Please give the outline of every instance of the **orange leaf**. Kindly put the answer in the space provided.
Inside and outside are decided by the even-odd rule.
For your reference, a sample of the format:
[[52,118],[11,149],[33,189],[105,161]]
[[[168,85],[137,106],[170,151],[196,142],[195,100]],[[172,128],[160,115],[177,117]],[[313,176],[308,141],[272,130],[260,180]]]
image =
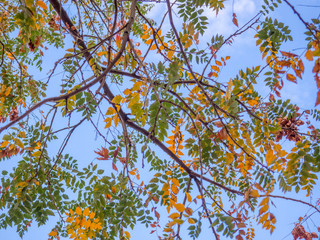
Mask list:
[[287,79],[288,80],[292,82],[297,83],[296,78],[294,75],[287,73],[286,77]]
[[42,1],[39,0],[37,3],[39,7],[43,8],[43,9],[47,10],[47,8],[46,4]]
[[307,52],[305,54],[306,59],[310,61],[314,60],[313,59],[313,52],[311,50],[307,50]]
[[178,213],[171,213],[173,214],[169,215],[169,218],[174,219],[179,217],[181,215]]
[[220,61],[216,60],[215,62],[218,66],[222,66],[222,63]]
[[219,72],[220,70],[217,66],[213,65],[211,67],[214,71]]
[[89,214],[89,208],[85,208],[87,209],[84,209],[83,214],[84,216],[88,216]]
[[57,232],[55,231],[51,231],[49,234],[49,236],[56,236],[57,234]]
[[77,207],[76,209],[76,213],[79,215],[83,214],[82,213],[82,211],[80,207]]
[[185,210],[185,206],[183,204],[179,203],[174,205],[176,206],[175,207],[180,213],[184,211]]
[[155,50],[157,48],[156,45],[157,44],[153,44],[150,49],[151,50]]

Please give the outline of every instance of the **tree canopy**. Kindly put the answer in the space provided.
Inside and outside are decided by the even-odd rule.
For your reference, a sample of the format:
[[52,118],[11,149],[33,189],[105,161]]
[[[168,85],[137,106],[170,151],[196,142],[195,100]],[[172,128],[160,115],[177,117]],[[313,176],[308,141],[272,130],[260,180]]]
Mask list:
[[[277,201],[286,201],[298,206],[307,206],[310,210],[298,219],[288,219],[288,223],[296,222],[291,232],[294,239],[311,240],[318,237],[316,226],[310,231],[303,226],[311,215],[320,215],[320,197],[315,193],[320,169],[320,111],[316,109],[320,102],[320,20],[315,10],[305,19],[290,0],[265,0],[247,22],[240,22],[234,4],[224,0],[131,1],[107,0],[2,0],[0,4],[0,123],[0,166],[10,162],[10,167],[0,170],[0,228],[16,227],[21,238],[32,225],[45,225],[50,217],[57,220],[56,226],[48,231],[48,239],[130,239],[138,225],[143,225],[152,239],[197,239],[204,230],[210,239],[254,239],[256,228],[260,226],[270,234],[277,228]],[[286,85],[294,83],[304,88],[304,75],[313,76],[315,107],[307,110],[292,101],[293,95],[282,93]],[[220,16],[227,7],[231,8],[230,22],[235,31],[228,36],[211,30],[209,15]],[[243,36],[250,39],[247,50],[256,49],[259,56],[255,59],[232,60],[237,40]],[[80,136],[84,138],[89,130],[97,135],[85,149],[96,156],[90,160],[86,156],[74,158]],[[297,37],[292,34],[294,23],[277,21],[277,10],[282,7],[301,27]],[[155,14],[150,14],[153,8],[161,9]]]

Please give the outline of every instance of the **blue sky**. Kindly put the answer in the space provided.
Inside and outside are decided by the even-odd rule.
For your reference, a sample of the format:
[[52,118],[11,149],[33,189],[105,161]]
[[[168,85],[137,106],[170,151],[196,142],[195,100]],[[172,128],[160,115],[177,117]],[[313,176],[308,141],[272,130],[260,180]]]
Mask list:
[[[292,239],[290,233],[299,217],[307,213],[310,213],[309,208],[282,200],[275,200],[277,208],[273,207],[273,211],[277,218],[277,228],[271,237],[267,231],[257,228],[256,239],[269,239],[271,240]],[[232,58],[228,64],[235,67],[231,71],[230,68],[225,69],[229,72],[224,72],[222,76],[230,76],[226,79],[226,83],[242,67],[257,65],[261,64],[261,58],[257,47],[250,47],[255,45],[255,41],[252,37],[253,31],[236,38],[233,45],[225,48],[221,53],[221,56],[230,55]],[[105,144],[98,138],[96,138],[96,133],[91,124],[87,123],[77,130],[64,152],[71,152],[78,161],[81,167],[86,167],[90,162],[95,161],[96,155],[93,151]],[[294,102],[306,109],[313,108],[315,101],[316,94],[315,89],[315,83],[312,74],[305,74],[303,80],[299,80],[297,85],[286,81],[282,94],[283,98],[290,98]],[[205,33],[204,38],[209,38],[211,33],[218,33],[227,36],[235,31],[236,27],[232,23],[232,10],[231,5],[233,1],[227,1],[226,8],[216,18],[215,13],[205,10],[210,22],[208,29],[208,33]],[[290,23],[293,36],[301,42],[301,47],[305,47],[304,37],[301,33],[305,31],[303,26],[297,19],[289,8],[285,4],[272,14],[280,21]],[[234,10],[238,18],[239,25],[243,24],[258,12],[260,1],[248,0],[234,0]],[[54,218],[47,224],[39,228],[34,223],[23,239],[28,240],[38,240],[47,239],[48,235],[55,223]],[[301,4],[316,5],[320,6],[319,0],[300,1],[293,2],[297,5],[297,9],[307,21],[310,16],[317,16],[320,12],[320,8],[314,8],[303,6],[298,6]],[[133,239],[139,239],[144,238],[153,239],[157,239],[156,235],[149,235],[150,229],[145,230],[144,226],[137,226],[136,230],[130,231]],[[20,239],[14,228],[4,230],[0,230],[0,233],[3,239],[14,240]],[[158,4],[148,16],[157,18],[165,9],[165,4]],[[16,164],[17,159],[5,162],[1,162],[1,169],[9,169]],[[51,58],[48,54],[45,61],[49,70],[56,58]],[[204,228],[200,239],[213,236],[203,224]],[[99,167],[105,169],[111,169],[111,162],[99,163]],[[288,52],[300,46],[289,44],[285,45]],[[263,88],[261,83],[261,95],[269,95],[268,89]],[[55,153],[59,145],[58,143],[50,148]],[[314,217],[313,221],[320,227],[320,220]],[[60,75],[55,76],[54,80],[58,82],[64,73]],[[306,72],[310,72],[311,65],[306,64]],[[167,22],[162,29],[171,29]],[[319,197],[320,190],[312,197],[316,198]],[[41,74],[41,78],[46,76],[46,70]],[[167,157],[161,152],[159,151],[159,156]],[[301,54],[301,50],[298,50],[293,53]],[[313,223],[309,220],[310,228]],[[189,239],[186,234],[184,239]],[[177,25],[182,24],[178,20]],[[61,57],[65,54],[61,51]],[[304,199],[302,193],[300,199]],[[102,119],[99,123],[103,125]],[[286,194],[286,196],[291,196],[291,194]],[[51,82],[52,85],[57,84]],[[296,197],[293,193],[292,197]]]

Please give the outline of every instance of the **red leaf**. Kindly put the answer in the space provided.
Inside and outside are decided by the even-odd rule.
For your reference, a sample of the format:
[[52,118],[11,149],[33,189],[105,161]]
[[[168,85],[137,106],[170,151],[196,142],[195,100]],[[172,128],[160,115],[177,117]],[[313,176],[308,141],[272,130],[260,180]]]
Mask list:
[[119,150],[119,147],[117,147],[117,148],[113,153],[114,158],[116,158],[118,154]]
[[275,101],[275,98],[273,94],[270,94],[269,100],[271,101]]
[[224,139],[225,141],[228,137],[228,136],[227,132],[225,128],[221,129],[218,133],[218,138],[223,141]]
[[320,62],[318,61],[317,61],[314,66],[312,72],[315,73],[316,73],[320,72]]
[[317,94],[317,98],[315,106],[319,105],[320,103],[320,89]]
[[234,13],[233,12],[233,17],[232,21],[238,28],[238,23],[236,14]]
[[154,212],[157,219],[159,220],[160,219],[160,215],[155,209],[155,212]]
[[100,156],[102,156],[97,158],[99,160],[108,160],[109,158],[109,154],[108,156],[109,152],[108,149],[101,147],[102,148],[101,150],[97,152],[98,151],[93,151]]
[[283,56],[291,58],[296,57],[298,57],[298,55],[288,52],[280,51]]
[[276,95],[279,97],[281,97],[280,92],[276,90],[275,91]]
[[119,171],[118,170],[115,163],[113,161],[112,166],[112,167],[115,171]]
[[223,127],[223,125],[221,121],[218,121],[214,122],[214,125],[220,128],[221,127]]
[[320,90],[320,80],[319,75],[316,74],[315,77],[316,82],[318,90],[319,88]]

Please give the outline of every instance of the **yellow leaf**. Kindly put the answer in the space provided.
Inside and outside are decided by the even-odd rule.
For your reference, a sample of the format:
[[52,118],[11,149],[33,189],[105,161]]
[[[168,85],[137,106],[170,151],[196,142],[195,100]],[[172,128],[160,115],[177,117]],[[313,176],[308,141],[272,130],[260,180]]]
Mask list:
[[92,66],[94,64],[95,60],[96,59],[92,58],[89,60],[89,65]]
[[185,206],[183,204],[179,203],[177,204],[174,205],[174,206],[177,210],[177,211],[181,213],[182,212],[185,210]]
[[263,206],[259,211],[259,216],[265,212],[269,209],[269,205],[267,204]]
[[126,95],[128,95],[132,92],[131,91],[130,89],[126,89],[122,92]]
[[120,104],[121,100],[123,99],[121,95],[119,95],[115,96],[112,100],[112,102],[116,104]]
[[107,128],[111,127],[112,119],[113,118],[107,118],[104,120],[106,123],[105,128]]
[[257,190],[253,190],[250,192],[250,196],[255,197],[259,197],[260,196]]
[[190,224],[195,224],[195,221],[191,218],[189,218],[188,221]]
[[256,106],[258,103],[258,101],[254,100],[248,100],[248,104],[251,106]]
[[173,214],[169,215],[169,218],[174,219],[179,217],[181,215],[178,213],[171,213]]
[[9,141],[4,141],[1,145],[0,147],[2,148],[7,146],[9,143]]
[[157,47],[156,44],[153,44],[150,49],[150,50],[154,50],[158,48]]
[[21,182],[16,185],[22,188],[26,187],[28,185],[27,182]]
[[6,90],[5,94],[3,95],[8,96],[9,95],[11,91],[11,87],[8,87]]
[[174,223],[175,222],[179,225],[181,225],[184,221],[181,219],[174,219]]
[[33,153],[32,156],[37,157],[39,157],[41,155],[41,151],[37,151]]
[[230,99],[232,91],[232,89],[231,89],[233,85],[233,83],[234,82],[230,81],[229,80],[228,85],[226,92],[226,100]]
[[170,50],[169,50],[167,55],[169,59],[170,60],[171,60],[175,52],[174,53],[175,47],[173,44],[170,48]]
[[171,189],[173,193],[177,195],[179,191],[180,190],[176,187],[178,186],[172,185],[171,184]]
[[166,228],[165,227],[164,232],[172,232],[172,229],[170,228]]
[[115,127],[117,127],[118,123],[119,123],[119,119],[118,115],[115,115],[114,118]]
[[21,148],[23,149],[24,147],[24,145],[20,139],[16,138],[15,137],[14,141],[16,144],[17,145]]
[[187,192],[186,193],[187,199],[190,203],[192,200],[192,199],[191,195]]
[[258,223],[262,223],[266,221],[268,219],[269,213],[265,213],[260,219]]
[[263,199],[259,205],[260,206],[262,206],[268,204],[269,198],[270,197],[267,197]]
[[113,107],[109,107],[105,115],[112,115],[116,113],[116,111]]
[[276,157],[273,153],[274,152],[270,149],[269,149],[266,155],[266,160],[268,167],[271,163]]
[[172,181],[173,184],[179,187],[180,185],[179,181],[175,178],[173,178]]
[[37,5],[38,3],[38,6],[46,10],[47,10],[47,6],[46,5],[43,1],[39,0],[38,0]]
[[89,214],[89,208],[86,208],[83,212],[84,217],[85,216],[88,216]]
[[75,210],[78,215],[81,215],[82,213],[82,211],[80,207],[77,207],[76,210]]
[[142,87],[143,83],[142,81],[137,81],[139,82],[135,82],[132,88],[132,92],[133,91],[141,90],[141,85]]
[[234,155],[231,153],[226,153],[226,162],[229,166],[233,161],[234,159]]

